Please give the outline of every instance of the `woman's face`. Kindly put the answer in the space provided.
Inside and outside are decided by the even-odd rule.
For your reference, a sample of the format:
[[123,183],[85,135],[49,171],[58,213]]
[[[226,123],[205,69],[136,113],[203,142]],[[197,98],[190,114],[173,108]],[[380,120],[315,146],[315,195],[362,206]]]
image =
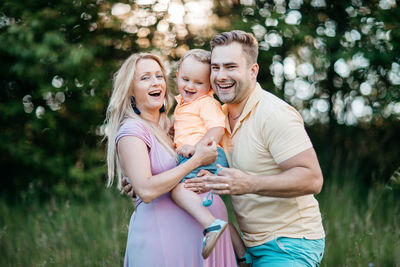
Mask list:
[[151,59],[141,59],[137,62],[133,82],[133,94],[135,98],[137,108],[142,112],[156,112],[160,109],[163,104],[166,91],[166,81],[164,75],[160,66],[155,60]]

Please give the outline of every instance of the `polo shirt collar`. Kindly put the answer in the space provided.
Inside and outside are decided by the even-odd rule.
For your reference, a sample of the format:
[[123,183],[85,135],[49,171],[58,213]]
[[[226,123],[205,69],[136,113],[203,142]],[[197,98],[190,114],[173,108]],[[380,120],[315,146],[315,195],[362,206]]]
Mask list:
[[250,95],[246,103],[242,113],[240,117],[239,116],[239,121],[242,121],[254,108],[259,102],[261,99],[262,94],[263,90],[259,84],[260,83],[256,83],[256,86],[252,93]]
[[259,84],[260,83],[256,83],[256,85],[253,91],[250,95],[238,120],[232,132],[231,133],[230,128],[228,116],[228,111],[226,103],[223,108],[223,110],[226,115],[226,128],[231,135],[234,135],[238,129],[239,129],[242,122],[257,105],[261,99],[263,90]]

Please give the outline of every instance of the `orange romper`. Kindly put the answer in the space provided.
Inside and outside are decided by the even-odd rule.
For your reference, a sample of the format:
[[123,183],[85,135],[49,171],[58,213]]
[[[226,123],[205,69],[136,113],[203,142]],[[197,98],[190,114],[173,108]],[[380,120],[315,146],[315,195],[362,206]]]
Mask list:
[[225,115],[222,111],[220,103],[214,99],[212,89],[206,94],[190,102],[184,102],[183,98],[179,95],[175,97],[178,104],[177,105],[174,112],[174,127],[175,131],[174,144],[176,149],[177,149],[186,144],[194,146],[201,140],[209,129],[215,127],[221,127],[225,128]]

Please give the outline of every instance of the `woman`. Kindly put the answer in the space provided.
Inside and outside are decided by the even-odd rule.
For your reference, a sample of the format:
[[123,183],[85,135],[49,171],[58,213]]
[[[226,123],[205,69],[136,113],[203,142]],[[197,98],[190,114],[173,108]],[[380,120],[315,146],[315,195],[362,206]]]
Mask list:
[[[191,216],[181,209],[171,200],[169,191],[175,187],[185,175],[199,166],[208,164],[215,161],[217,155],[216,144],[209,139],[198,146],[192,158],[182,165],[176,166],[176,158],[171,139],[167,134],[171,124],[167,116],[169,100],[164,68],[159,58],[153,55],[140,53],[130,56],[115,75],[113,91],[107,111],[106,128],[106,133],[108,140],[108,155],[107,155],[109,187],[113,182],[116,171],[118,182],[120,188],[122,175],[128,177],[137,195],[135,210],[130,221],[127,245],[125,257],[125,266],[236,266],[233,250],[228,230],[224,232],[210,257],[205,262],[201,256],[202,227]],[[216,218],[227,220],[227,211],[221,199],[217,198],[210,210]]]

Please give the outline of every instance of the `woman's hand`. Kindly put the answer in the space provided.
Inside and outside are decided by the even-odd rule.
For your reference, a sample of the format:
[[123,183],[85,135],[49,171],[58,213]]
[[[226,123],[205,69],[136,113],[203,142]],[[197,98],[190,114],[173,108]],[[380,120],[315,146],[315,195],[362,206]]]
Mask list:
[[214,162],[215,162],[216,159],[218,155],[216,142],[215,142],[213,138],[207,138],[209,139],[202,140],[197,143],[195,153],[192,158],[198,162],[200,166],[204,165],[208,165]]

